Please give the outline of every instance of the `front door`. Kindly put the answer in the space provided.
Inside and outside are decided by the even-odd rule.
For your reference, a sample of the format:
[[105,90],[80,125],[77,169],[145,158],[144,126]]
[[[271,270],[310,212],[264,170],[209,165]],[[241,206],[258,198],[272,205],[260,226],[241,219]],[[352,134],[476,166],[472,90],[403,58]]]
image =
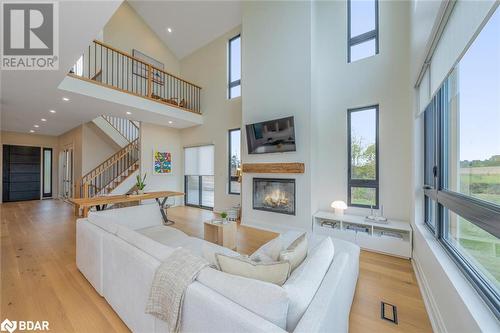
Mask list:
[[36,200],[41,198],[41,149],[40,147],[19,146],[9,145],[3,145],[3,202],[13,201]]

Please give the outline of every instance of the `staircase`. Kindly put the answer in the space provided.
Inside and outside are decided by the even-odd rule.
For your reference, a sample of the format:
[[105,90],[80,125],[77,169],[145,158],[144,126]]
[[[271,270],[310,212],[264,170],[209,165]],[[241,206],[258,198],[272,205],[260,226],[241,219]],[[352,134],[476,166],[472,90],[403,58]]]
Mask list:
[[81,178],[77,194],[83,198],[113,194],[125,194],[135,185],[134,176],[139,173],[140,158],[139,135],[139,129],[138,124],[127,119],[108,116],[102,116],[93,122],[98,126],[109,136],[122,147],[122,148]]

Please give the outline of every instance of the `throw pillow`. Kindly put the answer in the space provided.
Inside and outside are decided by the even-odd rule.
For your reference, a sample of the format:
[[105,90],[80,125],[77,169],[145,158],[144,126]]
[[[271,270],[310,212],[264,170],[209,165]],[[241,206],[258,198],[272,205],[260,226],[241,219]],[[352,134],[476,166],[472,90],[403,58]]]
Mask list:
[[271,258],[272,261],[278,261],[279,256],[280,252],[284,249],[282,242],[281,236],[277,236],[277,237],[268,242],[263,245],[250,256],[250,257],[253,261],[259,257],[262,259],[267,258],[265,257]]
[[289,261],[291,265],[291,271],[295,270],[299,265],[303,262],[307,255],[308,246],[307,242],[306,233],[304,233],[299,237],[285,250],[280,252],[279,261]]
[[231,274],[268,282],[276,284],[281,286],[285,283],[290,273],[290,264],[288,261],[284,262],[260,263],[255,262],[247,258],[241,257],[233,257],[222,254],[216,254],[217,261],[221,271]]

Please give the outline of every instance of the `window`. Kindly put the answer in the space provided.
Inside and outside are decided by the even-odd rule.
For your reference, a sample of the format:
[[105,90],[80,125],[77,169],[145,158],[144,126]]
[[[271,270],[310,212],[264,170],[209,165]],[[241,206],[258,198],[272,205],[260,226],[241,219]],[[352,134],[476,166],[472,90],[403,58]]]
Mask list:
[[238,180],[238,170],[241,164],[241,154],[240,150],[241,129],[234,129],[229,131],[229,149],[228,153],[229,161],[228,165],[229,175],[229,194],[240,194],[240,184]]
[[52,149],[50,148],[43,148],[43,197],[51,197],[52,195]]
[[425,141],[424,189],[426,216],[430,215],[428,205],[432,203],[434,221],[426,223],[432,227],[436,237],[485,300],[497,317],[500,317],[500,134],[498,127],[500,123],[500,100],[497,95],[500,90],[500,64],[497,56],[500,51],[500,41],[497,36],[500,25],[500,11],[497,10],[443,84],[425,111],[424,119]]
[[208,146],[190,147],[184,149],[184,160],[185,168],[184,172],[185,176],[185,203],[186,205],[209,209],[213,209],[214,205],[214,145],[206,145]]
[[367,107],[348,110],[348,155],[349,159],[348,170],[348,206],[369,207],[378,208],[379,203],[378,178],[378,106]]
[[347,4],[348,10],[348,63],[352,62],[375,55],[379,53],[378,4],[378,0],[348,0]]
[[239,35],[230,39],[229,41],[228,54],[229,52],[228,60],[229,58],[228,67],[228,76],[229,80],[228,85],[228,95],[230,99],[241,96],[241,36]]

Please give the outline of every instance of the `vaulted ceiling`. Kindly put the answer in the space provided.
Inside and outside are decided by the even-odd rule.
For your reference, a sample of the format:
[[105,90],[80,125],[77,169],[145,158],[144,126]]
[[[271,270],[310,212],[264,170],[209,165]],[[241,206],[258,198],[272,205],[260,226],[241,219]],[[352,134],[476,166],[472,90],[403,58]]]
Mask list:
[[[176,56],[179,59],[181,59],[237,26],[241,24],[241,1],[140,1],[136,0],[128,2],[151,28],[163,41]],[[171,28],[171,33],[166,29]]]

